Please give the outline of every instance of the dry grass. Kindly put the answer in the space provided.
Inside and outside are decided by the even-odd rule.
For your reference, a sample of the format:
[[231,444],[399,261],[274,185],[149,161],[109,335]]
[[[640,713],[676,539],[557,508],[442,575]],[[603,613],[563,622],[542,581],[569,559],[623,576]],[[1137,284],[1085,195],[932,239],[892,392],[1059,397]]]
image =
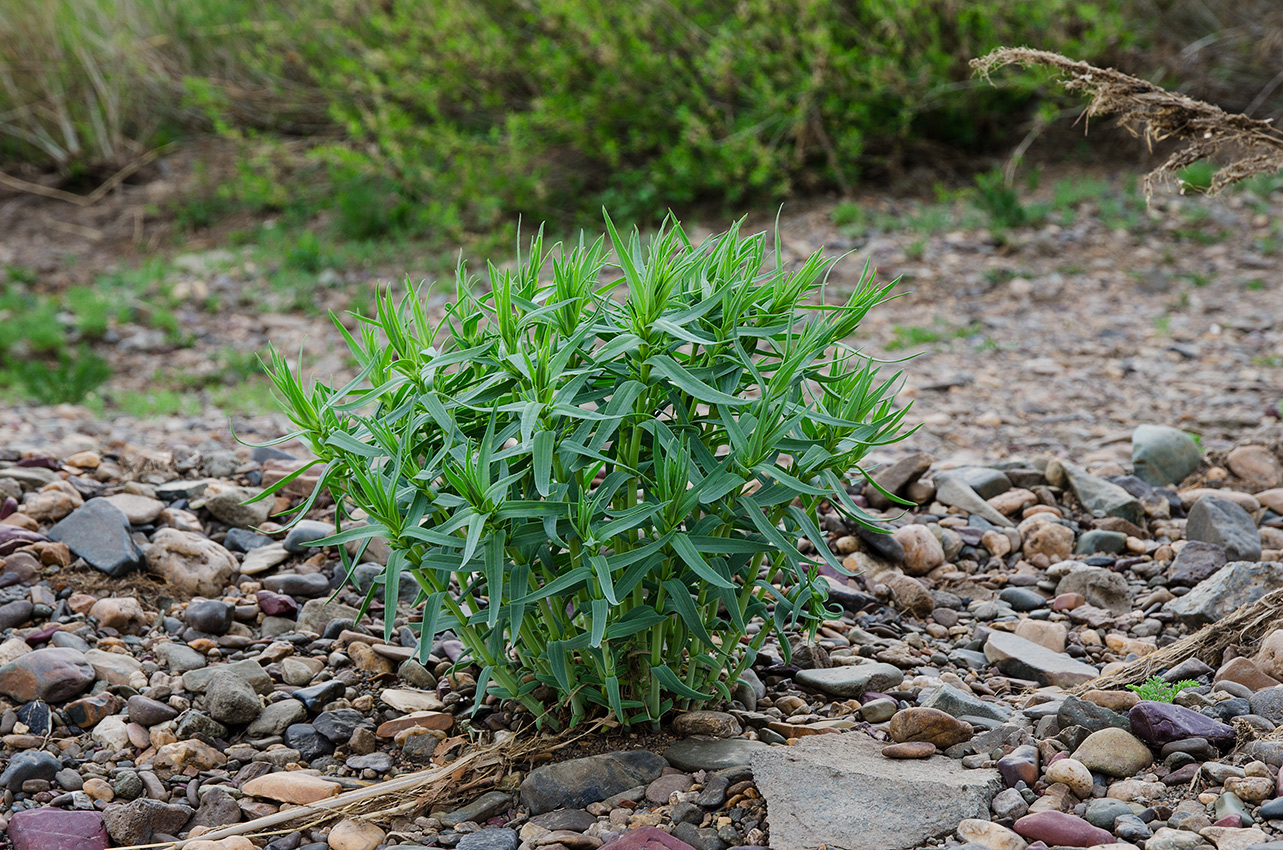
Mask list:
[[1197,161],[1218,157],[1221,163],[1209,186],[1212,193],[1253,176],[1283,171],[1283,133],[1269,121],[1227,112],[1217,106],[1170,91],[1142,79],[1111,69],[1101,68],[1051,52],[1022,48],[1001,48],[970,63],[987,80],[993,70],[1010,65],[1048,67],[1057,72],[1065,88],[1091,97],[1083,117],[1116,116],[1121,126],[1150,145],[1170,139],[1181,143],[1177,150],[1145,178],[1147,196],[1157,182],[1168,182],[1177,172]]
[[1144,682],[1152,676],[1159,675],[1178,664],[1191,658],[1196,658],[1213,667],[1219,667],[1225,650],[1230,647],[1251,647],[1257,645],[1263,637],[1278,627],[1283,615],[1283,590],[1277,590],[1266,595],[1257,601],[1240,607],[1231,614],[1168,646],[1138,659],[1115,673],[1097,678],[1074,689],[1075,694],[1094,689],[1113,690]]

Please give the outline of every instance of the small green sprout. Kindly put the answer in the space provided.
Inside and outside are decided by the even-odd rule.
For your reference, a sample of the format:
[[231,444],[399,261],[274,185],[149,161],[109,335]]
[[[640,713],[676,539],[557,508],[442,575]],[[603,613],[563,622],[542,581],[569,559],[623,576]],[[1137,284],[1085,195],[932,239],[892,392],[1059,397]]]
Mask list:
[[1141,685],[1127,685],[1128,689],[1132,690],[1138,694],[1141,700],[1169,703],[1173,702],[1175,696],[1185,689],[1196,687],[1200,684],[1196,681],[1187,679],[1174,683],[1169,683],[1157,676],[1153,676]]

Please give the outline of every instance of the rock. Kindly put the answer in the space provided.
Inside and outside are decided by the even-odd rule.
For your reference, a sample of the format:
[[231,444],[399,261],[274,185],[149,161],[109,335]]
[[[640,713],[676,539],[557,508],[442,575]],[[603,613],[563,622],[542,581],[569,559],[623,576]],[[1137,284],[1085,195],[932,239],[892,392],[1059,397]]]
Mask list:
[[1072,491],[1084,509],[1095,517],[1113,516],[1122,518],[1138,526],[1144,524],[1144,511],[1138,499],[1119,486],[1089,473],[1074,464],[1053,460],[1048,466],[1046,472],[1048,481],[1055,486],[1066,487]]
[[200,600],[189,603],[184,613],[184,620],[191,628],[203,633],[218,636],[226,635],[234,622],[234,607],[227,603],[219,600]]
[[1227,560],[1224,549],[1215,544],[1198,541],[1188,541],[1176,556],[1169,571],[1169,586],[1194,586],[1212,576],[1226,564]]
[[[1081,726],[1089,732],[1095,732],[1111,727],[1125,730],[1131,728],[1125,715],[1070,695],[1065,697],[1056,712],[1057,724],[1062,730],[1071,726]],[[1128,709],[1136,703],[1134,699],[1127,707]],[[1136,695],[1125,691],[1130,696]]]
[[161,776],[180,773],[190,768],[198,771],[212,769],[226,763],[226,757],[211,745],[195,739],[177,741],[160,747],[153,762],[153,767]]
[[1173,614],[1178,621],[1193,627],[1199,627],[1226,617],[1241,606],[1256,601],[1269,592],[1283,588],[1283,562],[1271,561],[1258,562],[1236,561],[1228,564],[1185,594],[1165,604],[1164,610]]
[[[318,573],[300,574],[286,573],[266,577],[263,583],[267,590],[297,599],[321,599],[329,596],[331,592],[329,580],[325,575]],[[322,623],[321,628],[326,624]]]
[[1121,575],[1110,570],[1097,567],[1086,567],[1072,570],[1062,578],[1057,586],[1056,594],[1076,593],[1081,595],[1088,604],[1104,609],[1117,616],[1129,613],[1132,609],[1131,593],[1126,579]]
[[0,632],[23,625],[30,619],[34,610],[33,604],[26,600],[16,600],[0,606]]
[[[674,767],[685,771],[708,770],[723,770],[748,764],[753,754],[767,747],[765,743],[740,738],[724,739],[711,739],[692,737],[673,743],[664,752],[664,759]],[[827,735],[819,737],[833,737]]]
[[1251,691],[1257,691],[1278,686],[1280,682],[1262,671],[1250,660],[1244,657],[1237,657],[1223,664],[1217,671],[1212,681],[1217,682],[1228,681],[1243,685]]
[[280,802],[306,805],[339,794],[341,789],[339,785],[315,775],[300,771],[287,771],[266,774],[243,783],[241,789],[246,795],[264,798]]
[[0,777],[0,787],[16,793],[22,790],[23,783],[29,780],[36,779],[51,781],[62,767],[62,763],[53,755],[42,750],[29,750],[12,755]]
[[130,741],[125,718],[120,715],[111,715],[103,719],[94,726],[91,735],[92,740],[109,752],[119,752],[127,750],[130,746]]
[[369,822],[361,822],[348,819],[343,819],[331,828],[327,838],[327,842],[331,850],[373,850],[381,844],[385,836],[384,831],[374,824]]
[[302,607],[298,616],[297,625],[299,631],[320,634],[324,632],[327,625],[332,621],[338,619],[355,621],[359,611],[355,608],[335,602],[329,602],[322,599],[309,599]]
[[1061,623],[1029,619],[1022,619],[1017,623],[1015,634],[1020,637],[1045,647],[1050,650],[1057,653],[1064,653],[1068,631],[1065,625]]
[[221,482],[211,482],[202,495],[205,509],[218,520],[229,526],[244,528],[256,528],[266,522],[270,515],[272,504],[270,498],[249,504],[245,504],[257,495],[259,491],[239,486],[225,485]]
[[216,786],[201,794],[199,807],[186,827],[190,830],[198,826],[203,826],[216,828],[239,823],[242,817],[242,813],[236,799],[227,791]]
[[[984,718],[1004,722],[1012,716],[1012,710],[1003,704],[995,702],[987,702],[959,688],[946,684],[932,690],[923,692],[918,699],[919,705],[925,708],[938,709],[958,718],[965,716]],[[868,703],[863,708],[867,719]]]
[[1010,633],[995,631],[990,633],[985,645],[985,656],[1007,675],[1038,681],[1044,685],[1054,685],[1067,688],[1082,684],[1100,675],[1095,668],[1063,654],[1053,652],[1044,647]]
[[357,729],[362,727],[373,729],[373,722],[356,710],[344,708],[322,712],[314,719],[313,724],[318,732],[335,744],[346,743]]
[[1267,719],[1277,725],[1283,724],[1283,687],[1276,686],[1261,690],[1251,695],[1249,702],[1251,712]]
[[88,690],[95,680],[95,671],[84,654],[73,649],[59,648],[44,648],[25,654],[0,668],[0,693],[20,703],[24,703],[39,699],[47,702],[60,703]]
[[89,616],[103,626],[125,634],[147,624],[151,618],[136,599],[132,597],[108,597],[97,601],[90,610]]
[[999,824],[976,818],[968,818],[960,822],[957,828],[957,833],[962,840],[990,850],[1025,850],[1027,844],[1017,833]]
[[257,693],[265,695],[273,693],[273,684],[271,678],[255,658],[184,672],[182,679],[184,689],[196,693],[205,693],[209,683],[216,674],[224,673],[233,675],[248,683]]
[[833,696],[848,698],[857,698],[869,691],[884,692],[897,686],[904,680],[904,672],[897,667],[884,663],[839,666],[826,669],[801,670],[793,677],[797,684],[820,691]]
[[303,761],[310,762],[320,757],[332,754],[335,748],[332,742],[318,731],[313,724],[306,723],[301,723],[288,726],[283,734],[284,742],[286,746],[299,751]]
[[914,759],[927,758],[938,752],[936,745],[932,743],[923,741],[915,741],[892,744],[882,748],[881,752],[884,757],[896,759]]
[[890,719],[889,732],[893,740],[899,743],[912,742],[929,742],[943,750],[960,743],[970,740],[972,733],[970,724],[960,720],[943,711],[933,708],[916,707],[904,709],[898,712]]
[[1133,734],[1152,746],[1162,746],[1174,741],[1190,738],[1203,738],[1222,748],[1233,746],[1237,735],[1233,728],[1197,712],[1177,705],[1143,700],[1131,709],[1128,716]]
[[1262,639],[1257,653],[1253,660],[1257,667],[1263,672],[1277,679],[1283,679],[1283,627],[1270,632]]
[[290,617],[296,615],[299,609],[298,603],[292,597],[266,590],[260,590],[255,597],[260,609],[268,617]]
[[875,581],[886,586],[896,607],[913,616],[921,618],[928,616],[935,606],[930,594],[920,581],[896,571],[889,570],[876,574]]
[[446,707],[440,697],[433,691],[399,688],[395,689],[389,688],[380,692],[380,700],[394,710],[410,713],[429,711],[441,711]]
[[163,576],[176,592],[186,596],[199,596],[210,597],[219,595],[237,571],[237,563],[233,555],[222,546],[196,533],[180,531],[166,527],[156,532],[146,553],[147,568],[150,572]]
[[719,738],[732,738],[741,734],[742,729],[738,721],[732,716],[724,712],[712,711],[691,711],[679,715],[673,720],[672,727],[674,734],[684,737],[691,735],[703,735]]
[[456,846],[456,850],[516,850],[519,842],[516,830],[501,827],[484,829],[464,835]]
[[910,576],[925,575],[945,561],[944,551],[939,541],[925,525],[911,524],[902,527],[893,532],[893,537],[904,550],[903,567]]
[[1045,772],[1047,783],[1061,783],[1069,787],[1072,792],[1078,797],[1085,800],[1090,797],[1093,785],[1091,773],[1088,767],[1074,758],[1065,758],[1057,761],[1048,766]]
[[128,685],[135,674],[140,673],[142,668],[142,663],[130,655],[120,652],[110,652],[97,649],[91,649],[84,653],[84,658],[88,661],[95,673],[96,677],[111,685],[122,686]]
[[540,814],[560,808],[580,808],[658,778],[668,763],[661,757],[644,749],[585,757],[540,767],[529,773],[520,785],[519,794],[522,805],[532,814]]
[[751,763],[755,781],[771,812],[771,847],[775,850],[801,850],[818,846],[906,850],[953,832],[963,819],[987,817],[989,803],[1001,788],[1001,778],[992,770],[961,770],[953,759],[902,761],[881,756],[883,744],[858,734],[817,736],[803,739],[794,747],[766,747],[754,754]]
[[332,524],[314,520],[302,520],[291,527],[283,542],[284,548],[291,554],[313,554],[316,550],[308,545],[312,542],[336,533]]
[[1201,450],[1188,433],[1168,426],[1140,425],[1134,430],[1132,438],[1132,459],[1136,477],[1155,487],[1178,484],[1197,469],[1201,461]]
[[668,803],[672,795],[684,793],[690,790],[693,780],[688,774],[680,773],[665,773],[650,782],[646,787],[645,798],[652,803],[659,805]]
[[[879,470],[872,476],[881,489],[895,495],[901,495],[908,486],[919,479],[930,467],[932,459],[929,455],[917,453],[901,459],[890,466]],[[883,495],[877,487],[867,483],[864,488],[864,494],[870,505],[880,510],[891,507],[893,503]]]
[[186,805],[171,804],[148,798],[140,798],[127,803],[110,805],[102,812],[105,826],[113,841],[118,845],[133,845],[149,843],[156,832],[168,835],[176,835],[195,811]]
[[182,675],[188,672],[204,668],[208,663],[205,656],[185,644],[171,641],[167,641],[157,645],[155,652],[156,656],[166,664],[170,672],[175,675]]
[[120,577],[144,564],[143,554],[131,536],[127,517],[121,510],[106,499],[91,499],[55,525],[48,531],[49,539],[65,544],[76,556],[84,559],[90,566],[112,577]]
[[1044,522],[1034,527],[1023,536],[1022,550],[1026,557],[1044,556],[1053,564],[1071,558],[1075,542],[1074,532],[1069,528],[1054,522]]
[[1283,484],[1283,467],[1276,456],[1266,447],[1257,445],[1244,445],[1232,449],[1226,457],[1226,465],[1231,472],[1255,491],[1272,489]]
[[306,721],[308,714],[306,707],[299,701],[291,699],[269,703],[248,727],[245,733],[252,737],[265,737],[283,734],[289,726]]
[[69,811],[52,807],[16,811],[9,820],[7,834],[14,850],[106,850],[109,840],[102,814],[95,811]]
[[933,477],[936,490],[935,498],[945,505],[957,508],[973,515],[981,517],[993,525],[1003,529],[1015,526],[1009,519],[990,505],[973,489],[965,482],[964,477],[956,470],[938,473]]
[[1116,777],[1129,777],[1147,768],[1153,763],[1153,756],[1148,747],[1129,732],[1120,728],[1109,727],[1090,734],[1073,753],[1073,758],[1094,772]]
[[256,575],[279,565],[288,559],[290,554],[282,544],[270,541],[265,545],[253,548],[246,553],[240,564],[239,571],[244,575]]
[[1093,529],[1082,534],[1075,548],[1075,554],[1084,555],[1103,554],[1116,554],[1124,551],[1127,541],[1127,535],[1121,532],[1097,529]]
[[133,695],[127,700],[128,716],[131,722],[137,723],[142,726],[148,727],[171,720],[177,717],[179,712],[169,705],[141,695]]
[[1088,847],[1113,843],[1113,837],[1110,832],[1091,825],[1086,820],[1064,812],[1044,811],[1027,815],[1017,820],[1013,828],[1022,837],[1035,841],[1043,841],[1050,845],[1056,845],[1074,847]]
[[1259,561],[1262,551],[1259,531],[1251,515],[1241,507],[1228,500],[1209,495],[1200,499],[1189,512],[1186,528],[1186,538],[1191,541],[1198,541],[1220,546],[1230,561]]
[[263,709],[256,691],[244,678],[220,668],[215,668],[215,673],[209,678],[205,691],[206,704],[210,714],[215,720],[232,725],[243,725],[252,722],[261,714]]
[[1032,786],[1036,781],[1038,777],[1040,754],[1037,748],[1031,744],[1019,746],[997,761],[997,768],[1007,787],[1013,787],[1022,781],[1027,786]]

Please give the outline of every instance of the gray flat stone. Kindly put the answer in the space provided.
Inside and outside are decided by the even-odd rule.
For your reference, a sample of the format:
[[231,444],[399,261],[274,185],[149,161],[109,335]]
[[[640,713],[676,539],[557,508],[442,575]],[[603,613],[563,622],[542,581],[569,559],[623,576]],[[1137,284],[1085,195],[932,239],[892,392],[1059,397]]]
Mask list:
[[222,665],[192,670],[183,674],[183,686],[186,690],[203,694],[212,677],[218,672],[227,672],[250,684],[256,692],[264,695],[272,693],[274,683],[257,660],[249,659]]
[[1226,499],[1208,495],[1198,500],[1189,512],[1186,529],[1186,539],[1219,546],[1224,550],[1227,561],[1256,561],[1260,559],[1262,548],[1259,532],[1254,519],[1244,508]]
[[75,554],[94,568],[112,577],[120,577],[142,566],[144,562],[144,555],[131,536],[127,517],[118,507],[105,499],[91,499],[52,527],[47,534],[51,540],[62,542]]
[[799,671],[793,678],[798,684],[818,690],[830,695],[849,698],[858,697],[869,691],[882,692],[897,686],[903,681],[904,673],[897,667],[884,663],[838,666],[822,669],[808,669]]
[[939,757],[907,761],[884,758],[880,750],[886,745],[858,733],[805,737],[796,746],[769,748],[754,754],[751,761],[755,782],[765,799],[770,813],[771,847],[775,850],[807,850],[823,845],[833,848],[877,848],[881,850],[907,850],[952,833],[963,818],[989,818],[989,804],[1003,784],[996,770],[963,770],[956,760]]
[[1012,716],[1013,710],[1004,705],[985,701],[956,687],[947,684],[933,690],[927,691],[919,696],[920,707],[934,708],[943,711],[955,717],[969,716],[986,718],[998,721],[1006,721]]
[[985,656],[1006,675],[1037,681],[1041,684],[1071,687],[1091,680],[1099,676],[1099,671],[1092,666],[1011,633],[996,631],[990,633],[985,645]]
[[1053,485],[1071,489],[1083,508],[1096,517],[1113,516],[1120,517],[1138,525],[1144,525],[1144,511],[1138,499],[1119,486],[1094,475],[1071,463],[1053,460],[1047,467],[1047,478]]
[[663,754],[664,758],[671,766],[688,771],[704,770],[715,771],[749,764],[752,754],[770,746],[764,743],[741,738],[717,739],[690,737],[677,742],[666,749]]
[[1213,575],[1201,582],[1185,595],[1167,603],[1163,608],[1182,622],[1194,626],[1202,626],[1227,616],[1241,606],[1258,600],[1267,593],[1283,587],[1283,562],[1261,562],[1241,561],[1227,564]]
[[971,514],[979,516],[999,527],[1015,527],[1011,521],[991,506],[973,489],[966,482],[964,476],[953,471],[937,473],[933,480],[936,490],[935,498],[943,504],[963,510]]

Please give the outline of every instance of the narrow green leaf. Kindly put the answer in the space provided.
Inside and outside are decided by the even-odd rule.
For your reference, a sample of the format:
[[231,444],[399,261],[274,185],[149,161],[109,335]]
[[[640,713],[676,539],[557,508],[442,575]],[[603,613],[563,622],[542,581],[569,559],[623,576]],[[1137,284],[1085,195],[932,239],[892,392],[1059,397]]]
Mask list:
[[548,430],[541,430],[534,435],[532,457],[536,490],[543,497],[548,497],[552,491],[550,486],[555,434]]

